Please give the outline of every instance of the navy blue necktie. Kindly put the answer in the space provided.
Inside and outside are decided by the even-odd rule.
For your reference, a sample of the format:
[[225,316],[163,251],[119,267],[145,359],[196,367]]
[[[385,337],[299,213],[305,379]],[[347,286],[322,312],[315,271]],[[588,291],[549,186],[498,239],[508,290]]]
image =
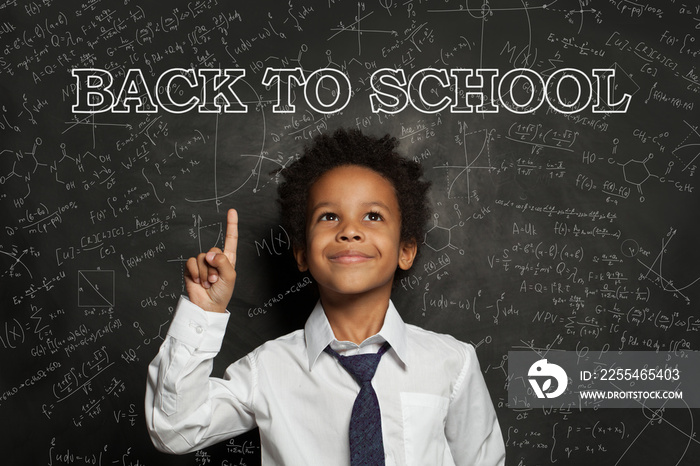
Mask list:
[[377,353],[342,356],[335,351],[329,346],[325,348],[326,352],[334,356],[338,361],[357,381],[361,387],[353,406],[350,423],[349,434],[351,466],[381,466],[385,465],[382,434],[380,408],[376,394],[371,384],[372,379],[382,356],[391,346],[386,341]]

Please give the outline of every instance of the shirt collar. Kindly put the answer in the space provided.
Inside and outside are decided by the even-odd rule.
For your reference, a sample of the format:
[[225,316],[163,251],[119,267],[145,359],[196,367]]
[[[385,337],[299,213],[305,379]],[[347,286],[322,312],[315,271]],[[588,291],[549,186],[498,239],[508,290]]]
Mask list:
[[[321,352],[332,342],[336,340],[320,301],[318,301],[306,322],[304,329],[309,366],[309,370],[311,370]],[[376,334],[383,341],[387,341],[403,364],[407,365],[406,327],[392,301],[390,300],[381,330]],[[360,346],[368,342],[376,342],[377,338],[373,336],[364,341]]]

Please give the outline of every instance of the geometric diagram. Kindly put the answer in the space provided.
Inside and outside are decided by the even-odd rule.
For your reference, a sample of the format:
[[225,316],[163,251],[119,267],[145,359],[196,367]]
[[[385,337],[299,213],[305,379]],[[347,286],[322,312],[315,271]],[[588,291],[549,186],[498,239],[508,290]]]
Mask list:
[[644,202],[645,198],[643,194],[641,185],[650,177],[660,178],[658,176],[650,173],[645,163],[654,157],[652,153],[642,161],[634,160],[630,160],[622,164],[618,162],[623,168],[623,174],[627,182],[637,186],[640,196],[640,202]]
[[13,253],[10,253],[0,250],[0,254],[8,256],[14,260],[13,264],[4,272],[0,274],[0,278],[4,277],[4,275],[8,272],[11,277],[19,276],[22,274],[14,271],[17,264],[21,265],[28,274],[30,278],[33,278],[31,271],[20,259],[26,254],[27,250],[23,251],[21,255],[18,256],[18,251],[13,251]]
[[621,245],[621,250],[623,255],[630,258],[635,257],[639,252],[639,244],[635,240],[631,239],[625,239]]
[[682,155],[689,154],[690,161],[686,163],[682,171],[686,171],[690,168],[692,173],[696,167],[694,164],[700,155],[700,144],[688,144],[677,147],[679,148],[672,150],[673,155],[680,159]]
[[[218,213],[224,199],[235,194],[240,190],[251,180],[256,180],[252,192],[255,193],[260,189],[260,178],[265,171],[262,167],[263,163],[268,161],[284,168],[280,162],[266,155],[265,147],[266,143],[266,136],[264,130],[260,136],[260,148],[258,152],[253,154],[239,154],[238,157],[243,158],[251,158],[255,159],[255,165],[248,173],[245,169],[241,171],[242,175],[245,179],[241,181],[239,185],[225,194],[220,194],[218,185],[219,179],[217,172],[219,161],[218,149],[219,143],[219,118],[220,112],[216,112],[216,116],[213,146],[213,183],[211,183],[213,190],[213,196],[198,199],[184,198],[188,202],[197,203],[214,201]],[[256,113],[260,113],[260,120],[252,121],[251,117],[248,117],[248,126],[252,128],[264,127],[266,117],[264,108],[261,105],[256,108]],[[263,99],[251,85],[246,80],[241,80],[242,83],[247,85],[255,95],[254,101],[260,103]],[[230,158],[232,154],[227,153],[225,157]]]
[[[335,28],[331,28],[331,31],[338,31],[326,39],[327,42],[344,32],[349,32],[357,36],[357,42],[358,48],[357,55],[362,56],[362,43],[361,38],[363,34],[370,33],[392,34],[397,35],[396,31],[376,29],[362,29],[362,21],[366,19],[374,13],[374,10],[365,15],[361,16],[364,7],[358,2],[357,14],[354,18],[355,21],[345,26],[342,21]],[[387,6],[381,5],[384,6],[389,11]],[[383,4],[381,0],[379,4]]]
[[[689,282],[683,286],[675,286],[674,281],[664,277],[664,260],[667,253],[667,247],[677,232],[675,228],[670,228],[669,232],[666,234],[666,238],[662,240],[660,251],[650,266],[638,259],[637,260],[643,267],[647,269],[647,273],[639,275],[640,280],[644,279],[648,279],[658,283],[661,288],[665,291],[672,293],[674,297],[679,297],[685,300],[686,304],[690,305],[690,299],[682,291],[697,283],[700,279],[699,277]],[[637,248],[628,248],[631,254]],[[651,273],[652,277],[648,277]],[[668,263],[665,265],[668,267]]]
[[673,155],[680,160],[687,155],[690,160],[686,162],[682,161],[685,165],[682,171],[685,171],[689,169],[694,172],[696,168],[695,162],[700,156],[700,142],[696,142],[700,134],[697,126],[693,126],[684,120],[684,122],[691,130],[690,134],[684,138],[684,139],[676,148],[671,151]]
[[[220,245],[223,249],[223,243],[222,226],[221,222],[217,222],[207,225],[202,225],[202,220],[201,216],[197,214],[195,219],[196,225],[196,237],[198,241],[198,252],[205,252],[205,247],[207,251],[211,246]],[[208,235],[205,238],[202,232],[213,227],[217,230],[216,238],[207,238],[214,235]],[[221,239],[221,244],[218,243]],[[202,241],[204,237],[205,241]]]
[[[496,168],[491,166],[489,144],[491,137],[491,131],[484,130],[480,130],[467,134],[463,133],[461,145],[464,147],[464,165],[447,165],[433,167],[436,169],[448,169],[447,178],[448,190],[448,199],[461,198],[466,198],[469,204],[473,195],[472,191],[470,174],[472,170],[481,169],[485,169],[490,171]],[[480,147],[478,153],[471,163],[469,159],[469,152],[467,148],[467,136],[477,134],[477,142]],[[484,153],[486,149],[486,166],[476,166],[474,165]],[[450,176],[449,169],[460,169],[459,173],[450,181]],[[481,131],[484,135],[478,135]]]
[[115,277],[114,270],[101,270],[79,270],[78,291],[78,307],[115,307]]
[[621,463],[626,454],[631,451],[635,452],[635,443],[643,443],[645,438],[641,436],[650,437],[656,435],[652,432],[644,434],[647,428],[664,424],[664,427],[669,427],[669,429],[682,438],[681,442],[687,441],[684,448],[681,444],[673,453],[669,453],[665,459],[665,464],[677,466],[681,464],[690,464],[683,461],[689,456],[689,449],[692,442],[697,442],[696,437],[696,433],[693,429],[694,421],[694,415],[692,410],[688,408],[685,411],[677,410],[688,414],[688,418],[684,424],[690,424],[690,432],[685,431],[682,427],[676,425],[668,419],[668,413],[662,408],[654,409],[646,407],[643,403],[638,401],[642,410],[643,415],[648,421],[637,434],[619,458],[615,464],[629,464],[627,463]]

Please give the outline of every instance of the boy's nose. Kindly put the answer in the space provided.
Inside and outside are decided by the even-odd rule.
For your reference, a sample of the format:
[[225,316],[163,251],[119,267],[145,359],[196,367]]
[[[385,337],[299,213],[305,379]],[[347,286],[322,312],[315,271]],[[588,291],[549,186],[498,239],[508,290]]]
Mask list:
[[337,239],[344,242],[351,241],[361,241],[364,236],[361,230],[358,226],[353,223],[348,222],[344,223],[338,234]]

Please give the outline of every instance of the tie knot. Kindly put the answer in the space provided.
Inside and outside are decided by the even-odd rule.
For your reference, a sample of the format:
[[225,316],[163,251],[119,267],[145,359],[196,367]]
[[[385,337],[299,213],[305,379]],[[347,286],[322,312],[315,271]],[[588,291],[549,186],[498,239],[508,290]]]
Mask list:
[[346,356],[340,356],[338,359],[339,363],[361,384],[370,382],[374,376],[380,360],[381,355],[375,354],[360,354],[362,355]]
[[386,341],[377,353],[362,354],[350,356],[342,356],[328,346],[325,350],[335,357],[344,369],[348,372],[362,385],[370,382],[374,376],[380,360],[383,354],[388,350],[389,345]]

